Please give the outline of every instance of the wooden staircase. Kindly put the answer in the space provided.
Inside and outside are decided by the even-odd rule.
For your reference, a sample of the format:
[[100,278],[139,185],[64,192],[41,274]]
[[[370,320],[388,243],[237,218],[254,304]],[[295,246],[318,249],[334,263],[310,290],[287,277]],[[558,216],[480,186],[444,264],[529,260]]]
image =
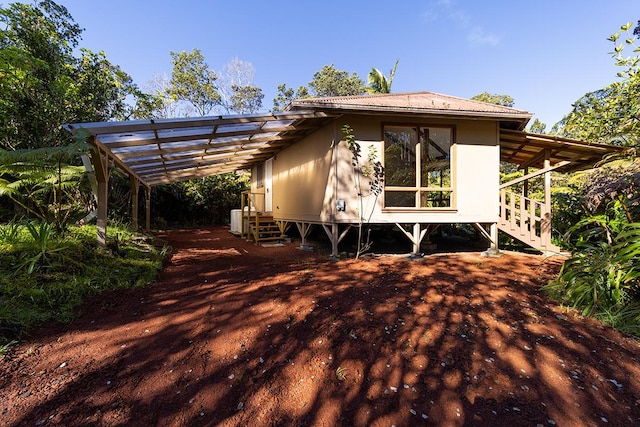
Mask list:
[[286,222],[274,220],[273,216],[260,212],[264,204],[263,201],[264,193],[253,193],[246,191],[241,194],[241,210],[242,214],[241,237],[245,237],[245,233],[248,242],[252,240],[257,243],[282,241],[288,238],[285,233],[288,226]]
[[262,242],[268,242],[281,241],[287,238],[282,227],[280,222],[274,220],[272,216],[261,215],[260,213],[250,215],[246,220],[248,221],[248,227],[247,242],[252,240],[257,243]]
[[516,193],[507,190],[503,188],[500,193],[500,217],[498,225],[498,229],[526,244],[545,253],[562,251],[559,247],[551,243],[551,214],[550,203],[539,202]]

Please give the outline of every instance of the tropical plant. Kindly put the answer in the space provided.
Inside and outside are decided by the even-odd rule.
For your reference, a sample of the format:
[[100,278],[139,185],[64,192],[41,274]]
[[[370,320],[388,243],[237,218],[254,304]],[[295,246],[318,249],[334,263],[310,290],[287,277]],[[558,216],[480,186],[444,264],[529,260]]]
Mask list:
[[74,143],[60,147],[46,147],[42,148],[10,151],[0,150],[0,196],[6,196],[28,215],[53,224],[56,232],[62,232],[67,226],[70,219],[81,212],[82,207],[78,202],[77,192],[79,183],[85,172],[84,167],[71,165],[72,161],[88,151],[87,143],[78,139]]
[[589,217],[579,222],[571,231],[580,233],[573,256],[565,262],[558,278],[546,286],[547,291],[556,298],[572,307],[581,309],[584,314],[590,315],[631,303],[633,298],[638,296],[640,281],[640,223],[628,223],[624,214],[613,218],[603,215]]
[[11,243],[15,242],[19,237],[21,232],[22,224],[14,218],[9,221],[9,222],[4,224],[0,224],[0,242],[6,242]]
[[30,275],[39,268],[48,266],[48,258],[52,254],[64,250],[64,246],[58,247],[54,249],[50,248],[50,243],[52,239],[54,230],[52,226],[46,222],[27,222],[25,225],[35,244],[37,249],[33,255],[26,251],[22,254],[24,258],[16,267],[16,273],[25,268],[26,274]]
[[[370,229],[365,241],[363,238],[363,226],[365,222],[369,223],[378,198],[383,191],[384,171],[382,164],[378,159],[377,152],[374,146],[368,147],[368,154],[366,160],[362,163],[362,150],[360,145],[356,140],[350,125],[345,124],[342,129],[347,147],[351,153],[351,163],[353,168],[354,186],[359,200],[358,219],[358,233],[356,259],[364,252],[370,249],[372,243],[370,239]],[[374,199],[367,217],[365,219],[365,212],[364,199],[370,195],[374,195]],[[362,186],[361,177],[368,179],[369,183],[369,193],[366,193]]]
[[396,60],[395,64],[391,70],[388,79],[385,74],[378,69],[373,67],[368,76],[368,85],[367,90],[369,93],[378,94],[390,93],[393,81],[397,67],[399,63],[399,60]]
[[[167,253],[167,247],[154,239],[133,234],[129,229],[122,228],[115,223],[112,227],[118,236],[120,251],[127,256],[118,256],[95,245],[96,226],[71,227],[64,236],[56,235],[49,224],[33,222],[28,224],[21,224],[19,236],[10,242],[4,241],[0,235],[0,321],[0,354],[31,327],[45,321],[68,321],[75,315],[77,306],[87,296],[115,288],[142,286],[152,282],[162,264],[162,256]],[[28,264],[17,270],[16,266],[28,257],[38,257],[31,272]]]

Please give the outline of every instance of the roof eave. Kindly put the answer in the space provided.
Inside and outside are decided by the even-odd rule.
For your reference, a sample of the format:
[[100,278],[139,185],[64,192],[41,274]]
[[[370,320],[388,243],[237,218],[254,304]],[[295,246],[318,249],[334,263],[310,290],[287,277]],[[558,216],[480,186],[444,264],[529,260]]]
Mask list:
[[295,111],[299,108],[344,114],[355,113],[375,115],[398,114],[444,118],[459,117],[476,120],[493,120],[511,122],[517,125],[517,130],[523,130],[529,121],[534,115],[527,112],[517,112],[511,113],[445,109],[390,106],[382,106],[358,104],[346,104],[326,102],[316,103],[302,102],[298,103],[294,100],[287,110]]

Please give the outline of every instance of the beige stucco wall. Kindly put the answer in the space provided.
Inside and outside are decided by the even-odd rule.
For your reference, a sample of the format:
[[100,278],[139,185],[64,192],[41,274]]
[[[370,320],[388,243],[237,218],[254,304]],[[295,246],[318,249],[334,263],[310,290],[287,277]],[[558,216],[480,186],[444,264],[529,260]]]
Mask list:
[[334,138],[334,126],[330,124],[274,156],[273,165],[273,216],[277,219],[307,221],[331,221],[327,207],[331,203],[332,193],[329,178],[331,173],[332,157],[332,145]]
[[[403,117],[362,116],[344,116],[276,155],[273,164],[273,214],[276,218],[293,221],[357,223],[361,209],[371,223],[443,223],[498,222],[499,157],[498,126],[496,122],[477,120],[411,119]],[[352,171],[351,154],[347,148],[341,128],[345,122],[352,127],[354,134],[362,149],[362,160],[366,159],[370,145],[380,158],[383,152],[382,129],[384,124],[455,125],[456,144],[453,149],[455,162],[453,169],[455,196],[455,208],[444,211],[434,210],[392,210],[383,208],[383,197],[365,196],[360,204]],[[336,199],[345,200],[345,212],[336,212]],[[360,183],[364,195],[368,194],[370,189],[367,179],[363,178]],[[252,190],[256,184],[252,179]]]

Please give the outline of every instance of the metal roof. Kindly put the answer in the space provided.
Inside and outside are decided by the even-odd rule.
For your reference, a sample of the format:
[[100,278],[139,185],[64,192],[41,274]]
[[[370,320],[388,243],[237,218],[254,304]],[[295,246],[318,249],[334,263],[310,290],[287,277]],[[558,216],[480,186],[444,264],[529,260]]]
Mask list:
[[277,152],[299,140],[337,115],[315,111],[290,111],[281,113],[193,118],[84,123],[66,125],[74,134],[83,130],[89,133],[91,143],[118,166],[139,179],[142,184],[149,186],[187,180],[215,174],[250,168],[253,164],[264,161]]
[[434,117],[460,117],[476,119],[490,119],[500,121],[502,127],[522,130],[533,115],[524,110],[431,92],[412,92],[405,93],[381,94],[299,99],[293,101],[290,108],[317,109],[330,109],[334,111],[346,112],[350,111],[369,114],[380,113],[386,114],[395,113],[418,115],[422,114]]

